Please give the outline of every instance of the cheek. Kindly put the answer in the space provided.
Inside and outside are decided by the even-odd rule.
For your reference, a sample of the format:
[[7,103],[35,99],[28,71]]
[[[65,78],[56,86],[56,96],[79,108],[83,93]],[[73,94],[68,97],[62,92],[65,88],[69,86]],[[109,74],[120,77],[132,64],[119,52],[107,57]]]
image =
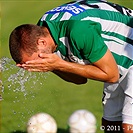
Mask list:
[[44,51],[44,49],[40,50],[40,54],[41,53],[49,54],[51,50],[48,46]]
[[39,53],[33,53],[31,57],[29,57],[29,60],[35,60],[39,59]]
[[28,61],[35,60],[39,59],[38,53],[35,53],[30,56],[26,55],[23,55],[23,61],[24,63]]

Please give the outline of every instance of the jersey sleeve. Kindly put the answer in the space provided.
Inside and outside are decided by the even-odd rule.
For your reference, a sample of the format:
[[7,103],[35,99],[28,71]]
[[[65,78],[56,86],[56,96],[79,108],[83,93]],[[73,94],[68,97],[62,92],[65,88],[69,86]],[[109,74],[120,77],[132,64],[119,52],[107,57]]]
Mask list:
[[107,50],[107,47],[103,40],[103,38],[101,36],[101,27],[99,23],[97,23],[89,21],[78,21],[80,22],[75,22],[73,26],[71,27],[73,27],[71,32],[70,33],[70,38],[73,44],[76,45],[77,49],[81,52],[80,53],[84,59],[89,60],[89,62],[93,63],[97,61],[102,58],[105,54]]

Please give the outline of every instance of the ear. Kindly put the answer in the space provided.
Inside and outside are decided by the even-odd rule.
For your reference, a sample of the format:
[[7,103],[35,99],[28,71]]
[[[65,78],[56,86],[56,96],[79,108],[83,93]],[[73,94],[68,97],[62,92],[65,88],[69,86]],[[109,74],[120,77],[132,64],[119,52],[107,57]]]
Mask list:
[[38,49],[43,49],[46,45],[46,41],[44,37],[42,37],[37,40]]

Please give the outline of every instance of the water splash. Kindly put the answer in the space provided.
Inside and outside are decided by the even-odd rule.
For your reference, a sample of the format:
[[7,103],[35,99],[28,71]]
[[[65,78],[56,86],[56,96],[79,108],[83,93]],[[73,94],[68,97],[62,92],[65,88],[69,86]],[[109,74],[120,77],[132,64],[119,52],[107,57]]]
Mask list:
[[[0,80],[0,92],[1,90],[0,95],[0,101],[4,100],[2,98],[1,92],[2,94],[2,89],[3,83],[2,85],[2,80]],[[0,70],[0,72],[1,72],[1,71]]]
[[[1,79],[0,80],[0,86],[3,98],[3,100],[1,96],[0,94],[0,100],[8,101],[9,100],[10,100],[9,104],[11,103],[10,109],[12,114],[16,116],[20,119],[20,123],[19,121],[18,126],[19,128],[26,123],[26,119],[25,116],[27,115],[34,114],[34,110],[32,108],[33,101],[35,101],[37,91],[33,91],[36,89],[39,89],[38,85],[43,86],[44,86],[44,81],[46,78],[48,74],[49,73],[38,72],[40,73],[34,72],[29,72],[21,68],[17,67],[13,60],[10,58],[6,57],[2,57],[0,60],[0,72],[2,72],[2,74],[0,76],[3,78]],[[27,101],[30,101],[31,104],[31,107],[29,107],[30,105],[27,105]],[[17,106],[19,107],[17,108],[13,108]],[[11,96],[12,94],[12,98],[10,98]],[[24,112],[22,111],[25,110]]]
[[[30,85],[31,89],[35,87],[34,86],[38,83],[41,85],[43,84],[40,79],[41,78],[46,79],[46,72],[45,74],[42,72],[37,73],[35,72],[29,72],[25,70],[22,68],[17,67],[14,63],[13,60],[7,57],[3,57],[0,61],[0,70],[1,70],[3,74],[4,72],[4,78],[6,79],[2,84],[2,82],[1,80],[2,92],[4,92],[4,84],[8,85],[8,89],[11,90],[11,88],[14,92],[18,93],[16,92],[23,92],[25,97],[27,94],[27,93],[25,85],[27,82],[32,81],[32,85],[31,87]],[[9,74],[10,72],[10,76]],[[7,72],[9,73],[6,73]]]
[[21,68],[17,67],[13,59],[7,57],[4,57],[0,58],[0,73],[2,73],[0,76],[0,86],[3,98],[3,99],[2,98],[0,94],[0,100],[2,100],[4,100],[1,102],[8,102],[9,106],[9,109],[7,106],[7,108],[12,115],[13,119],[19,119],[18,126],[16,127],[20,128],[27,123],[27,119],[26,116],[30,116],[35,113],[35,111],[38,111],[39,113],[39,110],[34,110],[33,107],[33,106],[37,106],[36,99],[36,95],[41,87],[42,86],[44,86],[44,82],[47,77],[49,73],[37,72],[29,72]]

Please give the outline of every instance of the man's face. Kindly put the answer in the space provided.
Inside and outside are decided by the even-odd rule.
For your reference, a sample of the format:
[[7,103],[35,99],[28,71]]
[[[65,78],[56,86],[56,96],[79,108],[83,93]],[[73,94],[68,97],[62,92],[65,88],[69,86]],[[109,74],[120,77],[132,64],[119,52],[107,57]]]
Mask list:
[[40,52],[41,53],[50,54],[54,52],[56,48],[55,44],[54,47],[51,47],[51,45],[49,46],[50,45],[46,46],[45,47],[45,48],[38,49],[38,51],[36,52],[32,52],[34,53],[30,56],[24,51],[22,51],[22,62],[19,64],[23,64],[27,62],[27,61],[36,60],[41,59],[39,60],[43,59],[39,57]]
[[30,56],[25,52],[23,50],[22,55],[22,62],[19,64],[23,64],[27,62],[28,61],[34,60],[41,59],[39,56],[39,51],[35,52]]
[[56,49],[57,45],[55,45],[54,40],[49,36],[45,37],[47,38],[42,38],[38,40],[37,47],[38,51],[37,49],[37,52],[32,52],[34,53],[30,56],[24,51],[22,51],[22,62],[19,64],[23,64],[27,62],[28,61],[41,59],[39,60],[43,59],[39,57],[39,54],[42,53],[49,54],[53,53]]

